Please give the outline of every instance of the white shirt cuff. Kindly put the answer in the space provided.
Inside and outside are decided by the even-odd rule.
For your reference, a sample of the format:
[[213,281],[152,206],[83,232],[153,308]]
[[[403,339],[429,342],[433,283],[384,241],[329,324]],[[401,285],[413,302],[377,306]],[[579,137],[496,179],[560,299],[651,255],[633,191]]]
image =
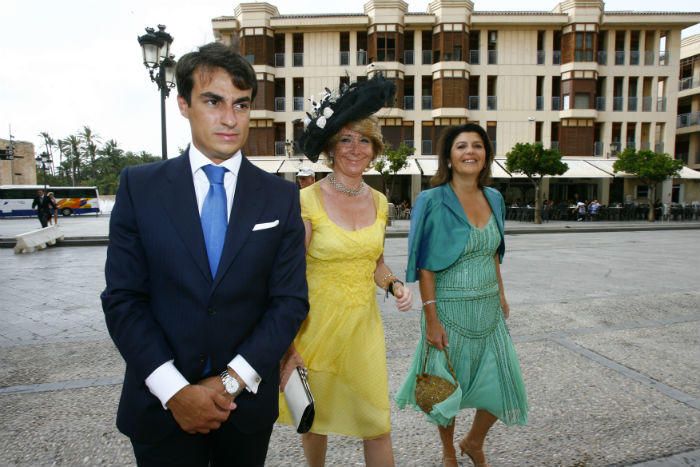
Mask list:
[[228,365],[246,384],[246,389],[250,392],[257,394],[258,386],[261,381],[261,377],[259,375],[247,361],[239,353]]
[[164,363],[155,370],[146,378],[145,382],[150,392],[160,400],[163,408],[167,410],[167,403],[176,393],[189,384],[182,374],[174,367],[173,359]]

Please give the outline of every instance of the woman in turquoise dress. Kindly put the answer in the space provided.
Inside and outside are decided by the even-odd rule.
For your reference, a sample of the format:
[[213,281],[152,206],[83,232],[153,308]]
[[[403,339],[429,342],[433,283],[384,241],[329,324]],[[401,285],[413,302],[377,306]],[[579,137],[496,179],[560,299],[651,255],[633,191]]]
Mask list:
[[510,315],[499,267],[505,250],[504,235],[505,208],[503,198],[497,190],[487,187],[490,181],[490,167],[494,156],[486,132],[476,123],[447,128],[441,138],[437,173],[431,182],[434,188],[421,192],[412,212],[406,280],[412,282],[418,279],[424,313],[421,322],[421,334],[410,371],[395,398],[400,408],[410,405],[419,410],[415,398],[416,375],[421,373],[424,356],[428,353],[426,372],[453,381],[443,349],[446,349],[457,379],[457,389],[445,400],[435,405],[427,416],[431,422],[437,424],[443,449],[443,465],[457,466],[454,442],[455,418],[460,409],[475,408],[476,413],[470,430],[459,443],[462,455],[467,455],[476,466],[488,465],[484,452],[484,441],[491,426],[499,419],[507,425],[527,423],[528,404],[518,360],[505,320]]

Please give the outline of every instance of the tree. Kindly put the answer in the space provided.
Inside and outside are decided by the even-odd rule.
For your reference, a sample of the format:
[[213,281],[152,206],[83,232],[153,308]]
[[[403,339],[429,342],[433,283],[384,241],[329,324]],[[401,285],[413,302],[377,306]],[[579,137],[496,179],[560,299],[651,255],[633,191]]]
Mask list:
[[534,221],[537,225],[542,223],[542,207],[543,195],[541,187],[544,176],[561,175],[565,173],[568,169],[568,165],[561,160],[561,155],[557,150],[551,149],[546,149],[539,143],[517,143],[513,148],[506,156],[506,169],[510,172],[515,172],[524,173],[533,185],[535,190],[535,212]]
[[656,190],[656,185],[671,177],[677,176],[683,165],[682,161],[671,158],[668,154],[655,152],[650,150],[644,150],[636,151],[632,148],[628,147],[619,155],[613,166],[614,172],[624,172],[637,177],[645,184],[649,186],[648,197],[650,207],[648,217],[648,221],[653,222],[655,219],[654,203]]
[[[374,164],[374,169],[379,172],[382,178],[382,188],[386,194],[387,181],[390,181],[389,195],[393,194],[396,176],[399,171],[408,165],[408,157],[415,152],[415,148],[407,146],[403,141],[398,148],[394,149],[388,144],[384,155],[378,158]],[[389,197],[391,202],[391,195]]]
[[92,178],[96,178],[95,169],[95,160],[98,147],[96,146],[100,141],[100,137],[92,131],[92,130],[89,126],[85,125],[78,136],[82,140],[85,160],[89,161],[91,170],[90,174]]

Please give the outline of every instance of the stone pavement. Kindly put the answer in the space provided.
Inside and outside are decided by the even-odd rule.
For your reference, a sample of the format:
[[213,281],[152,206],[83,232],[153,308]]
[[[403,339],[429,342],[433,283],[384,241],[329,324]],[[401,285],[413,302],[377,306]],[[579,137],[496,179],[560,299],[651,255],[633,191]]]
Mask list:
[[[553,233],[546,235],[507,235],[507,255],[502,270],[512,312],[509,324],[520,358],[531,408],[529,425],[522,427],[495,426],[487,440],[487,454],[493,466],[576,466],[623,465],[664,466],[700,465],[700,300],[696,261],[698,234],[695,230]],[[29,255],[15,255],[9,248],[0,250],[0,465],[133,465],[129,441],[113,427],[124,365],[106,333],[98,295],[105,282],[102,274],[106,248],[100,247],[52,248]],[[436,429],[413,410],[398,411],[392,402],[393,445],[398,466],[439,466],[439,444]],[[419,328],[419,309],[399,314],[378,292],[386,333],[390,391],[394,395],[411,361]],[[275,427],[268,457],[269,466],[298,466],[304,463],[298,436],[288,427]],[[328,466],[363,465],[361,441],[342,437],[330,437]],[[406,238],[388,238],[385,259],[396,272],[405,269]],[[66,228],[84,234],[85,225],[97,226],[86,217],[65,221]],[[457,422],[458,437],[465,433],[473,412],[466,410]],[[18,221],[0,220],[0,238],[11,234],[9,226]],[[472,465],[462,457],[462,465]]]

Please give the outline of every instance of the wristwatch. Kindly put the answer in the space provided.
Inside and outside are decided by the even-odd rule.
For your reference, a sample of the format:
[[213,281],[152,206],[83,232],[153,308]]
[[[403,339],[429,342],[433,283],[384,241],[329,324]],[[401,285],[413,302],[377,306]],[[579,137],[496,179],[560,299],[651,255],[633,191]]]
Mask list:
[[224,370],[220,375],[223,384],[226,392],[234,398],[242,392],[243,387],[239,381],[235,378],[229,374],[228,370]]

